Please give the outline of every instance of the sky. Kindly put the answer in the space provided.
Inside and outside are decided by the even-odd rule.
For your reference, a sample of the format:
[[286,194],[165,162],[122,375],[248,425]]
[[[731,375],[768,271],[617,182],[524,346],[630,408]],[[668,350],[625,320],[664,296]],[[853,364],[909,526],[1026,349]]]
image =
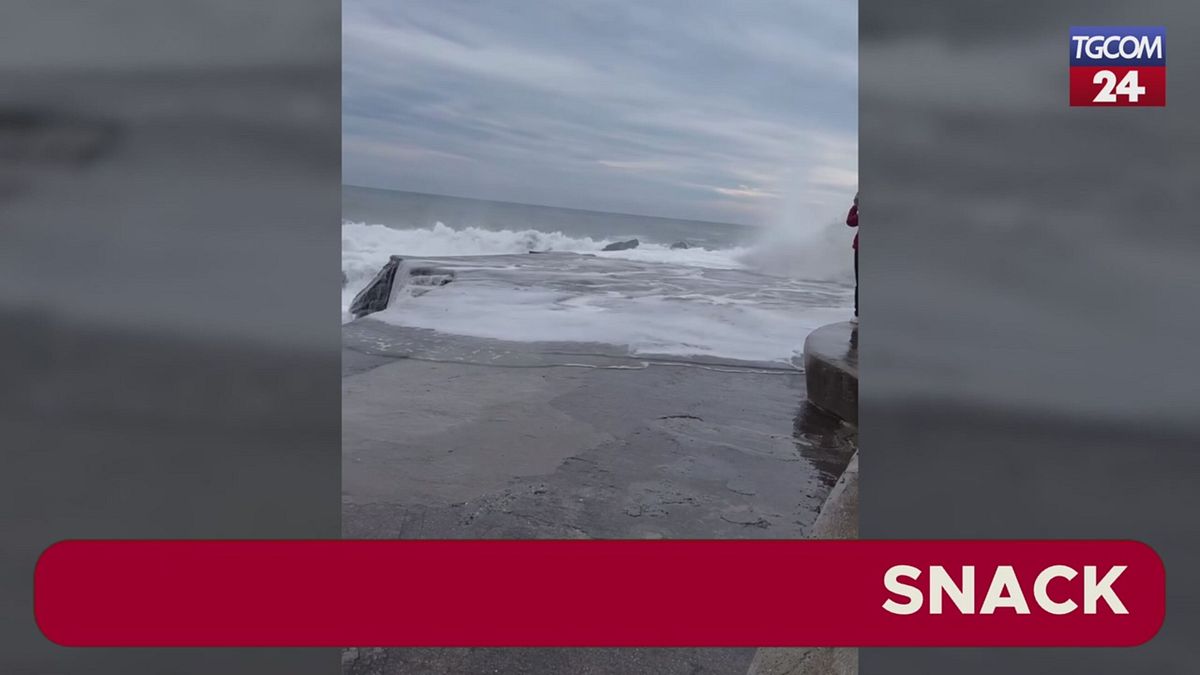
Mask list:
[[771,224],[800,214],[824,220],[842,215],[857,188],[858,9],[856,0],[666,0],[620,3],[585,0],[467,2],[456,0],[345,0],[343,12],[343,180],[346,184],[606,211],[753,224]]
[[89,73],[154,71],[161,68],[216,69],[325,66],[338,58],[338,10],[327,0],[116,0],[100,3],[76,2],[43,2],[39,0],[6,0],[0,3],[0,72],[24,74],[82,70]]

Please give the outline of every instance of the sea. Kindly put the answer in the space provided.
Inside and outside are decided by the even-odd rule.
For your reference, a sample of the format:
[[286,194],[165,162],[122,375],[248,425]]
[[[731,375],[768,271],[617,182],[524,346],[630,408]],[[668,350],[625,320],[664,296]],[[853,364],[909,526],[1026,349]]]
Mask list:
[[[787,370],[797,369],[806,335],[820,325],[849,319],[853,313],[852,234],[835,214],[815,214],[792,223],[758,226],[613,213],[348,186],[344,186],[342,230],[342,324],[354,321],[347,310],[353,298],[394,254],[404,259],[389,307],[366,318],[419,332],[424,350],[439,336],[473,337],[494,344],[576,346],[576,356],[594,351],[638,358]],[[637,248],[604,252],[609,243],[638,239]]]

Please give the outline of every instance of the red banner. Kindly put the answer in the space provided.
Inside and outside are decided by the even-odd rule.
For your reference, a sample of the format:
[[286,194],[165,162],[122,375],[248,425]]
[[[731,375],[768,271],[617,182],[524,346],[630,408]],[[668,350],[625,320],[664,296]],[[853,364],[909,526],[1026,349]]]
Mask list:
[[1145,544],[1126,541],[66,541],[49,547],[38,562],[35,578],[35,614],[43,634],[66,646],[1120,646],[1141,645],[1157,632],[1164,618],[1165,574],[1160,558]]
[[1161,107],[1166,105],[1166,66],[1098,66],[1071,66],[1069,76],[1069,97],[1071,106],[1089,106],[1134,107],[1138,106]]

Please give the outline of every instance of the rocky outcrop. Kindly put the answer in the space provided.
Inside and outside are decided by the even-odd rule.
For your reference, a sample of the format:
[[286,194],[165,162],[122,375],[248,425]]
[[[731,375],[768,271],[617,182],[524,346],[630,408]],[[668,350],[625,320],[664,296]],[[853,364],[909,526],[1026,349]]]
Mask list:
[[670,245],[670,249],[689,249],[693,247],[687,242],[680,240]]
[[634,238],[629,240],[611,243],[604,247],[601,251],[616,251],[634,249],[638,247],[640,243],[638,239]]

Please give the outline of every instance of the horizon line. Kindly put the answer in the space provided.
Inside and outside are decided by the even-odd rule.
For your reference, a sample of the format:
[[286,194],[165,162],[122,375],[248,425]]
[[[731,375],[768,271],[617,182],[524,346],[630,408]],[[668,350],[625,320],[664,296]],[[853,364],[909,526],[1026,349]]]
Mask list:
[[642,218],[677,221],[750,228],[760,228],[764,225],[723,221],[718,221],[632,213],[613,211],[603,211],[590,209],[504,200],[490,199],[438,193],[423,192],[348,183],[343,182],[342,187],[422,195],[477,202],[488,202],[498,204],[521,206],[528,206],[586,213],[626,216]]

